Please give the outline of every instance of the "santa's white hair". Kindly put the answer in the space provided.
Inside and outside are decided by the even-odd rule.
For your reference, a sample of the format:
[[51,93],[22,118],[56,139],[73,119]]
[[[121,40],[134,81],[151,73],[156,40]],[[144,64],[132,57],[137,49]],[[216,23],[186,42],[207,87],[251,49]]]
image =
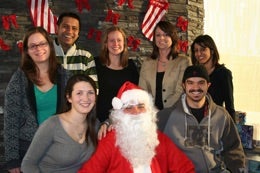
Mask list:
[[116,145],[119,147],[122,154],[131,164],[134,169],[141,166],[150,166],[152,159],[155,154],[155,149],[159,142],[157,136],[156,116],[157,110],[154,106],[152,96],[145,91],[139,89],[138,91],[128,93],[129,99],[122,95],[124,101],[123,104],[127,106],[129,102],[132,105],[141,103],[145,104],[146,112],[137,115],[127,114],[123,112],[123,109],[116,109],[112,110],[110,117],[113,123],[113,125],[116,131]]

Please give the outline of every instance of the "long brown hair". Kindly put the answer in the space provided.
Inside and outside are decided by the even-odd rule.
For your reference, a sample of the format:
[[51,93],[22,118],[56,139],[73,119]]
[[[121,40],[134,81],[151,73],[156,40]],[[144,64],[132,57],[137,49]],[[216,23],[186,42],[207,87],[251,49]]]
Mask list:
[[101,49],[100,60],[103,65],[110,65],[109,52],[107,46],[108,37],[109,33],[116,31],[118,31],[122,34],[124,41],[124,49],[122,53],[121,52],[120,63],[124,69],[128,64],[129,53],[127,47],[127,40],[126,35],[123,29],[117,26],[113,26],[109,28],[105,31],[105,32],[102,39],[102,45]]
[[41,85],[41,81],[39,79],[39,69],[28,53],[28,41],[30,36],[36,33],[38,33],[42,34],[48,43],[50,50],[49,64],[48,75],[51,82],[55,84],[56,82],[56,76],[57,72],[58,64],[55,53],[55,50],[53,45],[53,41],[51,37],[50,37],[48,33],[44,28],[40,27],[32,27],[28,29],[24,37],[23,42],[23,50],[22,54],[21,65],[20,63],[21,68],[29,79],[31,81],[37,85]]
[[216,66],[220,65],[219,60],[220,59],[218,50],[216,45],[212,37],[208,35],[200,35],[196,37],[191,46],[191,56],[192,64],[199,64],[195,56],[195,48],[194,50],[195,44],[197,44],[204,48],[208,47],[210,50],[212,61],[212,66]]
[[[93,88],[95,92],[95,97],[97,101],[97,88],[95,83],[93,79],[87,75],[81,74],[76,74],[72,76],[71,76],[67,83],[65,90],[65,94],[66,104],[64,108],[64,112],[66,112],[70,110],[71,108],[71,104],[67,99],[67,97],[71,98],[72,92],[74,87],[76,83],[83,81],[89,83]],[[96,106],[94,106],[87,116],[87,124],[86,141],[88,144],[88,137],[90,137],[90,139],[95,147],[97,146],[97,138],[96,125],[97,121],[96,114]]]
[[172,41],[171,50],[169,53],[167,58],[170,59],[172,56],[172,59],[175,59],[178,55],[177,47],[178,43],[178,37],[177,32],[175,26],[171,23],[167,21],[161,21],[156,24],[156,25],[153,32],[153,40],[152,44],[153,46],[153,50],[151,56],[152,59],[157,59],[159,56],[159,49],[156,44],[155,37],[155,32],[157,28],[159,28],[169,36],[170,36]]

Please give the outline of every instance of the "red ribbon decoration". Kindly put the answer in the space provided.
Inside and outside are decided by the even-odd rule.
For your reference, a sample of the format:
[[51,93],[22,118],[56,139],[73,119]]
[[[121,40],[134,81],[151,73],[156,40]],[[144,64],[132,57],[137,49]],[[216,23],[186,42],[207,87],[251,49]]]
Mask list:
[[5,30],[9,30],[10,28],[10,23],[11,21],[11,25],[12,23],[16,29],[19,27],[16,21],[16,15],[14,14],[12,15],[6,16],[2,16],[2,23],[3,27]]
[[100,41],[101,43],[101,39],[102,33],[100,30],[95,30],[94,28],[90,28],[87,35],[87,39],[92,39],[94,36],[95,33],[95,41],[99,43]]
[[8,16],[2,16],[2,23],[3,27],[5,30],[9,30],[10,29],[10,25],[8,20]]
[[[127,0],[128,6],[131,10],[132,9],[134,8],[133,4],[133,0]],[[118,5],[121,6],[123,5],[123,2],[124,4],[126,0],[118,0]]]
[[96,33],[96,37],[95,41],[98,43],[102,42],[101,41],[102,32],[99,30],[97,30]]
[[130,47],[132,46],[134,39],[134,37],[132,36],[128,36],[127,41],[127,46]]
[[16,20],[16,16],[14,13],[13,15],[9,15],[9,19],[16,29],[20,28],[19,27]]
[[22,40],[18,40],[20,41],[16,41],[18,42],[16,43],[18,48],[19,48],[20,53],[22,53],[23,49],[23,41]]
[[112,23],[115,25],[117,25],[118,21],[120,17],[121,16],[117,13],[113,13]]
[[106,22],[113,21],[111,22],[115,25],[117,25],[118,21],[120,17],[120,14],[116,13],[114,13],[110,8],[107,13],[107,15],[105,19]]
[[180,28],[182,31],[187,31],[188,24],[188,20],[183,17],[184,16],[179,16],[177,19],[177,21],[176,26]]
[[111,20],[112,18],[113,12],[110,8],[107,13],[107,15],[105,19],[106,22],[107,20],[107,22]]
[[129,36],[127,39],[127,46],[132,48],[133,51],[137,51],[141,42],[140,39],[134,38],[133,36]]
[[79,12],[82,13],[83,7],[85,7],[89,12],[91,9],[91,8],[89,4],[88,0],[75,0],[75,2]]
[[1,37],[0,40],[0,46],[2,50],[7,51],[11,49],[11,47],[4,43],[3,39]]
[[92,39],[94,34],[95,30],[94,28],[90,28],[87,35],[87,39]]
[[187,53],[188,47],[188,41],[187,40],[181,41],[183,40],[178,40],[178,50],[183,51],[181,52]]

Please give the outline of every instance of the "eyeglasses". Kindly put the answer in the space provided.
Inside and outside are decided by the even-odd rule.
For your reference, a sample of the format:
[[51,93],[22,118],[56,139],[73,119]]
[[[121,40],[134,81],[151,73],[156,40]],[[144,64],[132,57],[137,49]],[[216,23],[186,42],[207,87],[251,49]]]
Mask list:
[[32,50],[36,50],[39,46],[39,48],[45,48],[48,44],[49,46],[48,42],[42,42],[38,44],[32,44],[28,46],[28,49]]

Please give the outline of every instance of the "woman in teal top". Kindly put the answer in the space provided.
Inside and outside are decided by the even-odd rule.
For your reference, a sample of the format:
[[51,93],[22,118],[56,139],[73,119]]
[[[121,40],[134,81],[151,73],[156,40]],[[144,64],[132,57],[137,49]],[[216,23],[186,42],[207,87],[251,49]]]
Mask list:
[[49,118],[39,127],[25,156],[22,163],[22,173],[76,173],[83,163],[88,160],[94,151],[97,144],[97,129],[99,124],[96,118],[95,106],[97,95],[95,83],[93,79],[86,75],[82,74],[78,74],[71,77],[68,82],[66,89],[67,108],[65,112]]
[[[49,117],[57,113],[61,112],[64,100],[64,91],[66,83],[70,75],[57,61],[52,40],[48,33],[42,27],[32,27],[26,33],[23,42],[23,52],[20,66],[11,78],[5,92],[4,119],[4,131],[5,149],[6,169],[11,173],[20,171],[21,162],[27,150],[40,123]],[[49,112],[41,111],[43,110],[50,110]]]
[[57,99],[57,85],[53,85],[53,87],[49,90],[47,92],[43,92],[40,90],[39,90],[37,86],[34,86],[34,90],[36,98],[37,115],[38,123],[40,124],[48,118],[49,118],[49,116],[54,114],[56,113]]

